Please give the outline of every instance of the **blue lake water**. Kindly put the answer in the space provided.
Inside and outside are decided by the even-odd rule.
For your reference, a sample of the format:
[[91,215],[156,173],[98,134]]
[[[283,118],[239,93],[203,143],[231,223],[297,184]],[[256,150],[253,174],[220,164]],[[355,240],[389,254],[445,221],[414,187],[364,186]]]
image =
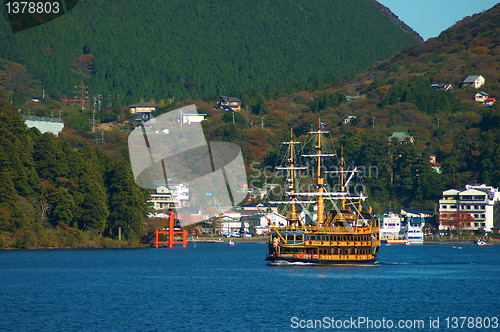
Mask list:
[[[382,320],[394,322],[420,320],[426,324],[418,330],[431,330],[430,321],[439,318],[439,328],[443,330],[453,322],[453,317],[491,318],[490,330],[494,330],[494,317],[500,318],[500,246],[488,246],[462,245],[460,249],[447,245],[382,246],[377,264],[370,266],[267,266],[265,260],[267,245],[259,243],[237,243],[234,248],[223,244],[189,244],[187,249],[54,250],[36,251],[0,251],[0,330],[11,331],[287,331],[316,322],[316,327],[327,328],[337,321],[365,319],[367,323],[371,320],[374,325],[350,326],[373,331]],[[479,330],[476,325],[467,326],[467,320],[463,326],[454,330]]]

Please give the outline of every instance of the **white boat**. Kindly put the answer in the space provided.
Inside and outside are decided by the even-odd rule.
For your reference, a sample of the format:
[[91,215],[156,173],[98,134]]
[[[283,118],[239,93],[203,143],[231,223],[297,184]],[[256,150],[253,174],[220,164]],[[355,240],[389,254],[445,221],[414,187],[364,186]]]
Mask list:
[[411,244],[423,244],[424,238],[424,236],[421,228],[420,225],[414,226],[412,226],[410,221],[409,220],[406,226],[406,235],[407,241]]
[[487,244],[486,241],[485,241],[482,239],[478,239],[476,243],[478,246],[483,246]]
[[233,241],[231,239],[228,243],[228,246],[234,246],[235,245]]

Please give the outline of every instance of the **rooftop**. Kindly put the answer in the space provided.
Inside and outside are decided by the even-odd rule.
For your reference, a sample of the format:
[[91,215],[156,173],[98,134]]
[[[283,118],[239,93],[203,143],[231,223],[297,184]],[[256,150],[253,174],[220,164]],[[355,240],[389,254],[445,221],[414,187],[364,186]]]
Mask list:
[[480,75],[470,75],[472,76],[468,76],[463,82],[464,83],[472,83],[480,77],[482,76]]
[[127,106],[130,108],[147,107],[156,107],[156,105],[152,103],[146,102],[141,102],[131,105]]

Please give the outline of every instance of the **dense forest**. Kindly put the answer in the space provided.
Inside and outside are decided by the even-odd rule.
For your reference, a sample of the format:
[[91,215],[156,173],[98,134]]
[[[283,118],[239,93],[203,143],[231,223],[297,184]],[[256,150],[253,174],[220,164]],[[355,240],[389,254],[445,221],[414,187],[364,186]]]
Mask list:
[[130,239],[138,236],[137,230],[142,230],[142,219],[146,214],[146,202],[148,195],[136,186],[127,156],[112,159],[88,143],[79,148],[72,147],[65,139],[59,139],[48,133],[42,134],[35,128],[27,129],[20,114],[13,110],[6,100],[0,96],[0,247],[26,247],[51,246],[58,247],[88,245],[93,241],[101,243],[102,237],[92,238],[96,235],[104,235],[111,238],[117,238],[120,229],[124,239]]
[[198,98],[208,98],[259,89],[272,88],[303,82],[312,77],[332,77],[339,78],[359,73],[375,62],[390,57],[405,47],[421,42],[421,38],[384,7],[372,0],[345,1],[335,0],[297,1],[195,0],[153,1],[143,2],[131,1],[81,0],[78,5],[66,14],[46,24],[13,34],[6,18],[0,20],[0,58],[23,64],[43,84],[50,95],[60,99],[63,93],[72,99],[74,95],[73,87],[83,81],[89,88],[89,95],[101,94],[123,105],[132,104],[143,98],[147,100]]

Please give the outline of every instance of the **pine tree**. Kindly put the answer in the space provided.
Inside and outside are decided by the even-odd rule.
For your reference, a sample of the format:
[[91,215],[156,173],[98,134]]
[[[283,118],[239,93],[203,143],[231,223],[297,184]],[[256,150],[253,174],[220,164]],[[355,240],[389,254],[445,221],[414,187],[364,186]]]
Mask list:
[[119,227],[127,238],[134,232],[140,230],[142,226],[141,222],[145,209],[146,196],[135,183],[129,164],[124,161],[119,161],[113,164],[107,175],[108,181],[108,205],[110,213],[108,218],[109,222],[108,226],[111,234],[116,235]]

